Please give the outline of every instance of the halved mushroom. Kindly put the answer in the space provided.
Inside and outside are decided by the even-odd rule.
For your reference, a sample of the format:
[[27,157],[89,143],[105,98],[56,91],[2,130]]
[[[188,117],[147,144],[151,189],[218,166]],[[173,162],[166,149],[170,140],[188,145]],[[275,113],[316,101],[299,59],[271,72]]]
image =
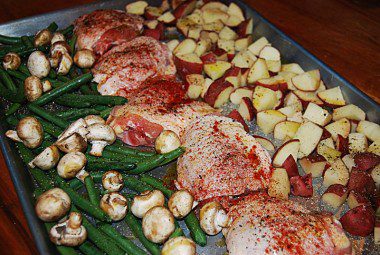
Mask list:
[[196,245],[191,239],[181,236],[173,238],[172,238],[167,241],[163,246],[161,255],[196,255]]
[[50,90],[52,89],[52,85],[50,81],[48,80],[44,80],[43,82],[42,80],[42,84],[43,92],[51,91]]
[[57,74],[60,75],[64,75],[68,74],[73,63],[73,61],[69,53],[64,53],[60,58],[60,60],[57,69]]
[[160,133],[160,135],[156,138],[155,143],[155,148],[157,152],[161,154],[170,152],[180,147],[181,143],[179,138],[177,134],[174,132],[170,130],[165,130]]
[[54,43],[63,41],[64,42],[66,41],[65,37],[62,33],[58,32],[55,32],[53,35],[52,39],[51,40],[51,45],[55,44]]
[[50,63],[48,59],[43,52],[39,51],[33,51],[35,52],[31,53],[28,59],[27,64],[28,70],[30,71],[31,75],[37,76],[38,78],[42,78],[47,77],[50,71]]
[[19,67],[21,63],[21,59],[19,55],[18,54],[13,52],[10,52],[6,54],[3,59],[3,66],[5,70],[17,70]]
[[163,206],[165,202],[165,197],[161,191],[157,190],[149,190],[144,192],[139,195],[135,196],[131,205],[131,211],[135,216],[139,218],[143,218],[147,211],[148,211],[152,208],[158,206]]
[[50,56],[53,58],[57,58],[59,59],[63,54],[68,53],[70,54],[70,47],[66,41],[60,41],[53,43],[50,49]]
[[71,134],[71,135],[57,141],[55,144],[60,150],[66,153],[73,152],[83,152],[86,150],[87,146],[87,142],[85,138],[79,134],[77,133],[76,133]]
[[92,145],[91,152],[90,150],[90,155],[97,156],[102,156],[102,154],[104,147],[115,142],[116,138],[116,136],[114,130],[109,126],[104,124],[98,123],[96,123],[91,125],[87,127],[88,133],[86,136],[88,140]]
[[83,184],[85,179],[85,178],[89,176],[90,175],[85,169],[81,169],[76,175],[77,180],[78,178]]
[[53,188],[41,194],[37,199],[35,207],[35,211],[38,217],[43,221],[48,222],[55,221],[63,217],[69,210],[71,205],[71,201],[69,197],[66,192],[59,188]]
[[47,29],[44,29],[40,31],[35,35],[34,42],[34,46],[36,47],[45,45],[50,44],[51,41],[53,36],[51,32]]
[[59,162],[57,166],[57,171],[59,176],[66,179],[75,177],[77,173],[85,167],[87,160],[85,155],[81,152],[70,152],[63,156]]
[[105,124],[106,124],[106,122],[103,118],[98,115],[89,115],[85,117],[84,120],[86,122],[87,126],[89,126],[96,123]]
[[105,194],[101,199],[100,204],[100,208],[109,215],[110,218],[115,221],[118,221],[122,219],[126,216],[127,212],[128,206],[127,207],[128,202],[126,198],[120,194],[115,192],[110,192],[112,193]]
[[83,49],[77,51],[74,57],[74,61],[77,66],[81,68],[91,68],[95,62],[96,61],[96,57],[93,51],[88,49]]
[[213,201],[206,204],[201,208],[200,213],[200,224],[205,233],[209,235],[215,235],[219,233],[222,229],[223,227],[227,227],[228,223],[228,217],[225,211],[222,207],[218,202]]
[[170,211],[166,208],[162,206],[156,206],[147,211],[143,218],[142,223],[143,232],[146,238],[152,242],[157,243],[162,243],[166,241],[175,230],[174,218]]
[[41,145],[41,144],[43,140],[43,129],[41,124],[36,118],[29,116],[20,120],[16,127],[16,131],[12,130],[8,130],[6,133],[6,136],[11,139],[17,142],[22,142],[26,147],[31,148],[36,148]]
[[122,176],[119,172],[112,170],[104,173],[102,177],[102,184],[105,189],[112,192],[120,191],[123,187],[123,180]]
[[81,136],[85,138],[87,133],[88,133],[87,126],[87,125],[83,118],[80,118],[68,126],[62,134],[60,134],[57,141],[59,141],[73,134],[73,133],[77,133],[81,135]]
[[32,160],[28,165],[32,168],[37,167],[43,170],[47,170],[51,169],[56,166],[59,160],[60,156],[58,148],[54,145],[51,145],[45,149]]
[[180,190],[173,193],[168,202],[168,206],[169,210],[173,213],[174,217],[181,219],[188,215],[194,207],[198,204],[194,199],[192,195],[186,190]]
[[52,227],[49,233],[50,240],[56,245],[73,246],[78,246],[85,241],[87,237],[87,233],[86,229],[82,224],[82,217],[80,213],[76,212],[70,212],[69,219]]
[[30,76],[24,80],[24,87],[25,95],[28,101],[32,102],[39,98],[43,93],[43,86],[41,80],[36,76]]

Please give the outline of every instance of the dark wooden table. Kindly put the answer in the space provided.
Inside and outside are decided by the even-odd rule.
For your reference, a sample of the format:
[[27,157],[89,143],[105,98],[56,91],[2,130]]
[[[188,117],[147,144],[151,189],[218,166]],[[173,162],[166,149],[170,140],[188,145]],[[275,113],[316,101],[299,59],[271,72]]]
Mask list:
[[[377,0],[368,1],[330,0],[245,0],[255,9],[286,33],[360,89],[380,103],[380,5]],[[0,248],[1,254],[38,254],[30,233],[7,168],[0,154]],[[32,1],[12,0],[1,0],[0,17],[0,23],[29,16],[91,2],[91,0],[36,0]]]

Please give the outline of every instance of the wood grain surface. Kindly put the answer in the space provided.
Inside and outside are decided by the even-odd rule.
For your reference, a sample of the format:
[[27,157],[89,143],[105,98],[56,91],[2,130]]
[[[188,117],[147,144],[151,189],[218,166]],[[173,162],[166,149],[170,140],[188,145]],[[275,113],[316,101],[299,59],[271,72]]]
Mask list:
[[[328,0],[246,0],[246,2],[283,31],[331,67],[345,78],[367,94],[380,103],[380,4],[375,0],[370,1]],[[0,254],[38,254],[29,230],[7,168],[0,153]],[[0,17],[0,23],[73,6],[93,2],[90,0],[35,0],[31,1],[13,0],[1,0]]]

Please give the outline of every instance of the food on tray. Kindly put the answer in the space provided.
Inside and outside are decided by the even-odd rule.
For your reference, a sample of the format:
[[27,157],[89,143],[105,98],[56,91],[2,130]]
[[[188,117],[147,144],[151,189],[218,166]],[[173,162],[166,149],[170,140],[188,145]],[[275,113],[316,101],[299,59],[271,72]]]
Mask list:
[[[252,36],[255,20],[246,18],[239,5],[210,1],[182,0],[165,1],[159,6],[150,6],[145,0],[126,4],[125,11],[111,10],[97,10],[77,18],[71,26],[60,31],[55,23],[31,36],[14,37],[0,36],[0,54],[3,66],[0,70],[0,95],[13,104],[7,110],[7,121],[12,127],[5,135],[15,141],[24,162],[37,183],[35,211],[38,217],[47,224],[51,241],[73,253],[79,250],[86,254],[158,254],[196,255],[196,244],[205,247],[208,235],[224,234],[229,254],[274,254],[281,252],[288,254],[353,254],[353,246],[343,230],[354,236],[367,236],[374,233],[375,242],[379,242],[379,223],[376,217],[380,210],[379,190],[380,180],[380,125],[368,120],[364,110],[346,101],[345,91],[324,82],[319,69],[305,70],[297,63],[286,63],[280,51],[265,37]],[[145,173],[178,159],[174,181],[171,172],[161,181]],[[124,220],[147,251],[140,248],[109,224]],[[300,203],[311,197],[321,200],[340,220],[325,212],[312,212]],[[184,237],[182,219],[190,232],[191,239]],[[130,147],[123,144],[134,146],[151,146],[145,150]],[[323,184],[323,190],[313,184],[315,179]],[[86,197],[76,191],[85,186]],[[59,110],[51,107],[50,103],[58,104]],[[24,106],[27,110],[17,111]]]

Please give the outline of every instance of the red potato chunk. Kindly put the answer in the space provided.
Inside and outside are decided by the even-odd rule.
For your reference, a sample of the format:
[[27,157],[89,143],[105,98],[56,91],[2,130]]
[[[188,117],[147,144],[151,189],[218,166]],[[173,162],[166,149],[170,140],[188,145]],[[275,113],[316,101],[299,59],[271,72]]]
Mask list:
[[310,174],[306,174],[308,175],[300,176],[295,176],[291,178],[290,177],[291,190],[292,194],[296,196],[308,197],[312,197],[313,195],[312,175]]
[[380,163],[380,156],[377,155],[373,153],[363,152],[365,153],[359,153],[355,154],[354,159],[354,161],[356,165],[356,169],[364,171],[371,169]]
[[344,229],[349,233],[356,236],[360,236],[364,237],[369,235],[373,232],[375,224],[375,215],[373,210],[371,207],[364,205],[360,205],[350,210],[339,219]]

